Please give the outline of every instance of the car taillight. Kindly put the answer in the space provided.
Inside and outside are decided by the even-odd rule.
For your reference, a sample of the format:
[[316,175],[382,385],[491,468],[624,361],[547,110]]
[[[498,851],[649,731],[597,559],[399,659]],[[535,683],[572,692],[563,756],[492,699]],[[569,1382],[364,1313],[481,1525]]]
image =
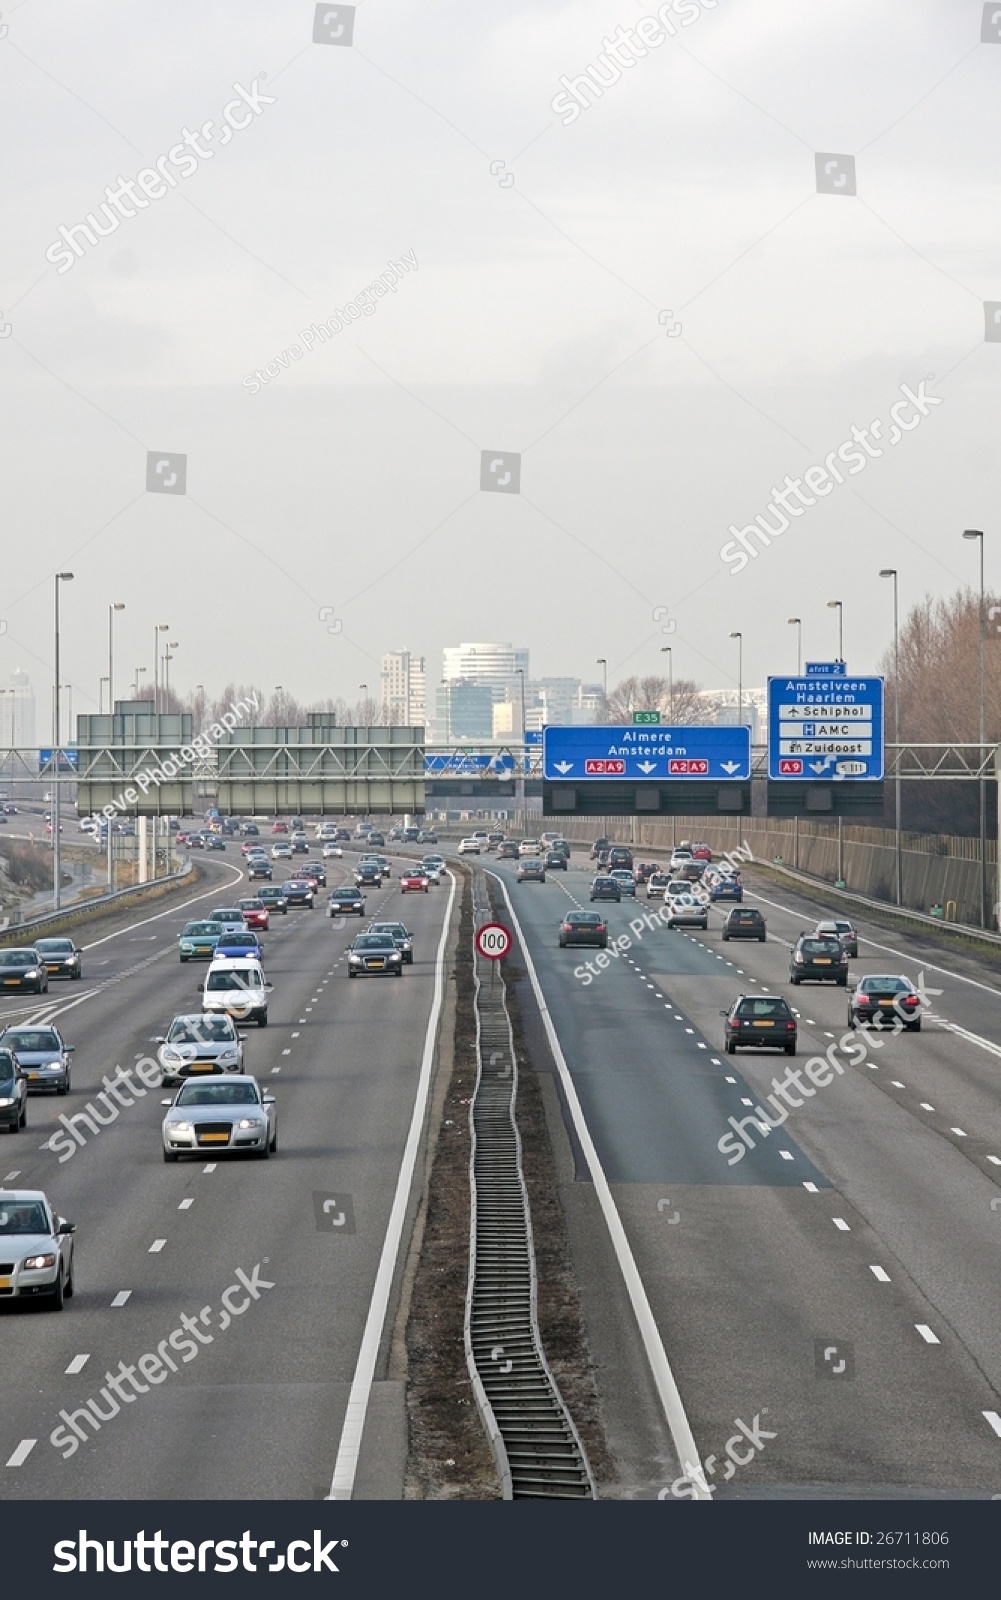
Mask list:
[[740,1019],[729,1019],[728,1026],[734,1029],[739,1029],[740,1023]]
[[788,1020],[786,1023],[787,1030],[794,1030],[796,1026],[795,1020]]
[[905,997],[904,1004],[908,1006],[913,1006],[918,1003],[918,997],[913,995]]
[[607,930],[607,926],[604,924],[597,924],[596,931],[600,933],[605,933]]

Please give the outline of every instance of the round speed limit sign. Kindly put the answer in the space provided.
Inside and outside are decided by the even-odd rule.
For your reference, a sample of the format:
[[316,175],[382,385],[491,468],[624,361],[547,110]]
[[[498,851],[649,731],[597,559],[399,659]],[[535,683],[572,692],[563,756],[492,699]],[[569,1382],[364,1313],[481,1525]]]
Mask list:
[[500,959],[507,955],[512,945],[512,936],[509,930],[499,923],[489,923],[480,927],[476,933],[475,940],[477,952],[483,957],[495,960]]

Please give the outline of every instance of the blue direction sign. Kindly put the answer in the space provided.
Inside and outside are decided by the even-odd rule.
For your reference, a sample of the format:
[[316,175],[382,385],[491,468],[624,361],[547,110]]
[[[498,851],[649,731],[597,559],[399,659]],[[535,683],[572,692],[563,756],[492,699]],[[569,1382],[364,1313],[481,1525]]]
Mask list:
[[769,681],[768,763],[770,779],[795,781],[882,780],[884,773],[884,680],[879,676],[859,678],[839,674],[771,677]]
[[654,727],[593,725],[585,726],[547,726],[544,731],[543,754],[543,777],[550,781],[586,781],[599,779],[747,781],[750,777],[750,728],[738,725],[663,726]]
[[[79,764],[79,750],[63,748],[59,753],[58,767],[60,771],[77,771]],[[42,748],[39,752],[39,770],[41,774],[54,766],[56,751],[52,748]]]
[[426,775],[450,776],[480,776],[487,775],[508,776],[513,772],[514,764],[513,756],[508,752],[496,754],[456,752],[444,754],[425,755],[424,768]]

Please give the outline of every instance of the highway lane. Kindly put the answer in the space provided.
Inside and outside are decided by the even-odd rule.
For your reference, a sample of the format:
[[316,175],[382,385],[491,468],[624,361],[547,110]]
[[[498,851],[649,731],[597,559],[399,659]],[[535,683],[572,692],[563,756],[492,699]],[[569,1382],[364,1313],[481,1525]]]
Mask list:
[[[991,1494],[999,1485],[998,1436],[984,1412],[997,1413],[1001,1365],[987,1284],[996,1272],[998,1217],[988,1207],[993,1185],[958,1142],[925,1121],[916,1094],[896,1100],[900,1054],[927,1061],[929,1051],[957,1049],[954,1036],[930,1031],[886,1042],[875,1067],[851,1065],[731,1167],[717,1146],[728,1120],[750,1116],[791,1062],[780,1055],[725,1057],[718,1011],[742,988],[786,989],[789,953],[781,944],[721,946],[718,935],[651,930],[586,986],[572,973],[594,954],[556,948],[556,926],[565,907],[586,902],[590,872],[582,863],[540,885],[511,886],[512,899],[654,1310],[702,1454],[717,1456],[738,1415],[776,1432],[746,1469],[716,1493]],[[822,1052],[845,1033],[843,992],[788,990],[803,1015],[799,1058]],[[647,906],[608,906],[610,931],[620,934]],[[655,1463],[636,1493],[658,1493]],[[492,863],[510,884],[513,864]],[[844,1357],[846,1377],[831,1372]]]
[[[274,919],[265,941],[267,974],[274,984],[268,1029],[248,1029],[247,1066],[278,1099],[279,1153],[275,1158],[162,1163],[159,1139],[162,1092],[153,1090],[96,1133],[65,1162],[40,1147],[61,1114],[72,1115],[94,1099],[103,1073],[156,1049],[149,1042],[179,1010],[196,1009],[201,966],[177,962],[175,935],[195,910],[176,911],[107,945],[108,983],[65,1017],[65,1033],[77,1046],[71,1097],[30,1100],[30,1131],[0,1146],[0,1180],[15,1170],[17,1185],[45,1187],[58,1209],[78,1223],[78,1292],[61,1315],[9,1305],[0,1311],[0,1340],[20,1352],[26,1382],[7,1396],[0,1463],[19,1459],[22,1440],[38,1440],[21,1464],[2,1472],[7,1497],[317,1498],[326,1494],[410,1117],[433,986],[434,958],[449,892],[446,885],[426,896],[401,897],[395,877],[368,898],[368,915],[402,916],[415,932],[416,954],[403,979],[348,981],[344,951],[359,928],[302,910]],[[94,1396],[106,1413],[105,1374],[158,1349],[181,1324],[186,1313],[211,1343],[164,1347],[179,1370],[127,1403],[101,1427],[69,1454],[72,1435],[48,1442],[61,1419]],[[49,995],[67,1004],[88,988],[88,977]],[[403,1460],[389,1460],[376,1493],[389,1493]],[[221,1298],[232,1284],[241,1316],[227,1314]],[[258,1287],[256,1297],[240,1287],[238,1268]],[[236,897],[229,889],[209,895],[215,904]],[[347,878],[350,856],[329,883]]]

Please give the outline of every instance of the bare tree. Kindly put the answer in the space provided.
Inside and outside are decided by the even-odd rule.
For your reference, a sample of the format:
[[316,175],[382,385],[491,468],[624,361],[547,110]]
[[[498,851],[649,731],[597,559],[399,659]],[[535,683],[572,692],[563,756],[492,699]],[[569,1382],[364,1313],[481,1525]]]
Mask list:
[[699,720],[704,711],[699,696],[700,685],[692,680],[682,679],[675,680],[672,686],[668,678],[660,676],[631,677],[623,680],[608,692],[602,721],[617,724],[630,722],[633,710],[659,711],[664,722],[688,725]]

